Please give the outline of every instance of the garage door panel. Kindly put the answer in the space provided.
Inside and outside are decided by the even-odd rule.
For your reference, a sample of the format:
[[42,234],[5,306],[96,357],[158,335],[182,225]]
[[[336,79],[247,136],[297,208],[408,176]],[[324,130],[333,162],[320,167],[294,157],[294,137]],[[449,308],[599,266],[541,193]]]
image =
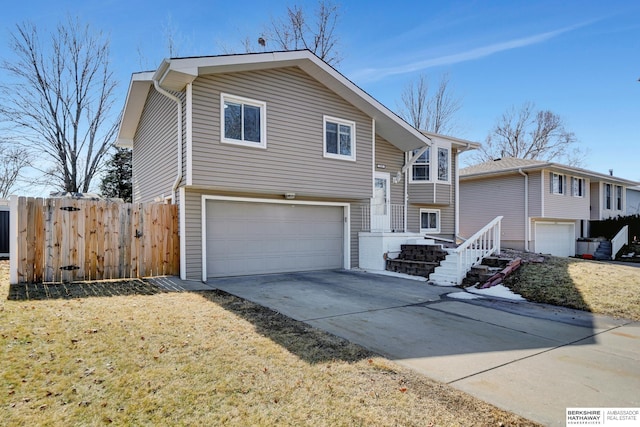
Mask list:
[[343,264],[344,238],[343,207],[327,206],[242,202],[208,200],[206,205],[207,223],[206,245],[207,249],[207,275],[211,277],[342,268]]
[[546,253],[558,256],[575,256],[575,224],[571,223],[541,222],[535,222],[535,251],[541,253]]

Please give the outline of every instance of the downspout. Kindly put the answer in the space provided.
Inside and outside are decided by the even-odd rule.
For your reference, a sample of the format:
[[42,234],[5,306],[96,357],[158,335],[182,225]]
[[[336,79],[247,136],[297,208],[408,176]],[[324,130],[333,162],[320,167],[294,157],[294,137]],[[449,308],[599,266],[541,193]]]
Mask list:
[[177,175],[172,188],[172,203],[176,205],[177,197],[176,191],[183,177],[182,170],[183,159],[182,146],[182,141],[183,125],[182,118],[183,114],[182,103],[179,98],[160,87],[158,82],[154,77],[153,81],[156,91],[168,98],[176,102],[178,110],[177,119],[177,148],[178,154]]
[[[404,233],[408,232],[408,178],[409,176],[407,170],[403,169],[404,179]],[[407,154],[405,154],[405,163],[407,160]]]
[[454,206],[455,204],[454,213],[454,240],[457,240],[459,233],[459,153],[461,153],[457,150],[454,158],[455,162],[455,185],[454,187],[455,191],[455,195]]
[[517,171],[525,178],[524,183],[525,186],[524,197],[525,198],[524,203],[525,235],[525,252],[529,252],[529,237],[530,232],[529,223],[529,217],[528,194],[528,174],[524,173],[521,168]]

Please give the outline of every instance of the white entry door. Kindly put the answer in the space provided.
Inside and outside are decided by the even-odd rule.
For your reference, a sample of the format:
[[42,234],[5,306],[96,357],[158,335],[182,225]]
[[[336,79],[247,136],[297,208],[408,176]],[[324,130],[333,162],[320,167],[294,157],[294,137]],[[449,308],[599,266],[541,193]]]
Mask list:
[[387,173],[376,172],[374,180],[374,196],[371,203],[371,231],[390,231],[390,175]]

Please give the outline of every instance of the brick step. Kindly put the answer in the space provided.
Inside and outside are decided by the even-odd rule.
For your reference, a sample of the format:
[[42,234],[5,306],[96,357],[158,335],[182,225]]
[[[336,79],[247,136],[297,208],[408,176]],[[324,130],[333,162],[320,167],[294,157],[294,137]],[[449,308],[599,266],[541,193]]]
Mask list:
[[431,274],[438,265],[438,262],[420,261],[397,259],[388,259],[385,270],[394,272],[412,275],[427,277]]

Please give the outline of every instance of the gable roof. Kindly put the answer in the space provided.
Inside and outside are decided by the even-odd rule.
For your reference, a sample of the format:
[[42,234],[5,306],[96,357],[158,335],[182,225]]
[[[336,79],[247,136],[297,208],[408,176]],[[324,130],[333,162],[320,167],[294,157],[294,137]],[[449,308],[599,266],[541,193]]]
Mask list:
[[[404,152],[431,145],[431,137],[419,131],[322,60],[308,50],[291,51],[165,59],[155,72],[134,73],[132,76],[118,133],[117,145],[131,147],[142,113],[148,92],[155,79],[164,90],[180,91],[200,75],[278,68],[295,66],[302,70],[376,121],[376,133]],[[440,136],[448,139],[453,143],[468,148],[478,148],[478,143]]]
[[506,157],[498,159],[459,169],[460,181],[485,178],[500,175],[519,173],[518,171],[528,172],[547,169],[560,173],[587,178],[595,182],[603,181],[614,182],[630,186],[635,186],[640,183],[625,179],[584,169],[547,161]]

